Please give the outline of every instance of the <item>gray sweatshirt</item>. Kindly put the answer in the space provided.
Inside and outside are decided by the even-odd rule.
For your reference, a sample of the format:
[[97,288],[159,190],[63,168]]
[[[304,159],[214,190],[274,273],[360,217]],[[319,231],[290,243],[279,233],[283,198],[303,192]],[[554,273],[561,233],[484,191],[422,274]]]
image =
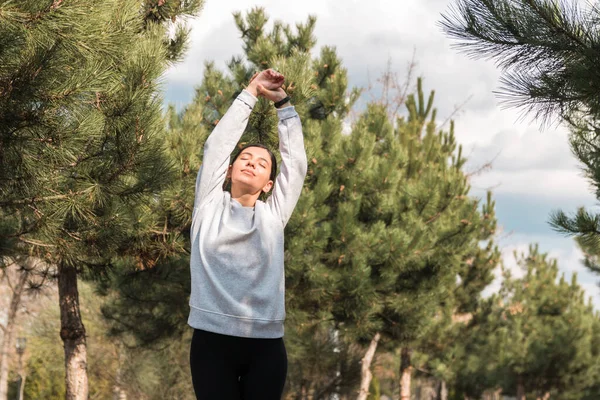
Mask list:
[[278,338],[284,335],[285,303],[284,255],[284,228],[291,215],[301,193],[307,169],[307,163],[300,118],[293,106],[277,110],[281,167],[271,194],[265,202],[258,200],[254,207],[245,207],[231,197],[230,193],[222,189],[230,161],[230,155],[241,137],[247,125],[249,116],[258,99],[244,89],[236,99],[214,129],[204,145],[203,162],[196,180],[195,197],[191,228],[191,254],[190,258],[191,280],[190,312],[188,324],[195,328],[227,335],[257,338]]

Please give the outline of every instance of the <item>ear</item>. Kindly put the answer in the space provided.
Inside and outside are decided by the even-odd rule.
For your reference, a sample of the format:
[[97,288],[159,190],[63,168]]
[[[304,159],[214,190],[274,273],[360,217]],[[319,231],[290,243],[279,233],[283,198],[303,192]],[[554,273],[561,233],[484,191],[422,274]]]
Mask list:
[[226,175],[226,179],[230,179],[231,178],[232,170],[232,165],[229,165],[228,170]]
[[273,181],[271,180],[269,180],[266,185],[262,188],[262,191],[265,193],[267,193],[272,189],[273,185]]

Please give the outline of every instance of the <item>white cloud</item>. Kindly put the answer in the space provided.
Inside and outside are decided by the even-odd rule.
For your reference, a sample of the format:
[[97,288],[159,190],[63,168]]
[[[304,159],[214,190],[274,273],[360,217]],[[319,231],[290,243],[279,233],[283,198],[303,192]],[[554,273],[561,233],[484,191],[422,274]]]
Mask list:
[[473,180],[473,185],[480,188],[491,188],[494,193],[499,193],[541,198],[556,203],[566,200],[573,200],[578,201],[582,204],[589,203],[592,194],[588,183],[577,169],[547,169],[535,167],[518,171],[495,170],[485,173]]
[[[461,103],[471,94],[478,95],[470,106],[476,109],[493,107],[495,103],[491,90],[495,87],[498,73],[490,63],[471,60],[451,49],[450,42],[443,34],[437,23],[448,2],[442,1],[424,1],[413,0],[401,2],[389,0],[375,0],[368,3],[344,0],[306,0],[302,2],[285,2],[258,0],[252,5],[263,7],[271,18],[268,27],[276,19],[293,25],[298,22],[305,22],[309,14],[318,16],[315,34],[317,41],[317,49],[324,45],[335,46],[349,73],[351,86],[367,87],[369,75],[374,81],[384,69],[388,58],[392,59],[394,66],[403,71],[416,49],[418,65],[417,72],[425,77],[427,90],[434,88],[438,93],[436,104],[442,116],[450,114],[455,104]],[[221,67],[233,55],[241,54],[241,41],[231,13],[235,11],[247,12],[251,7],[243,0],[228,0],[219,2],[207,1],[205,8],[198,17],[191,21],[192,31],[191,46],[185,61],[173,67],[167,74],[167,80],[180,83],[184,81],[196,86],[200,81],[204,60],[214,60]]]
[[543,130],[533,122],[517,123],[518,112],[513,110],[491,110],[481,113],[474,113],[469,110],[456,122],[456,134],[458,142],[464,144],[464,153],[468,159],[466,169],[474,172],[490,161],[492,165],[491,170],[473,177],[473,186],[480,188],[493,188],[494,192],[540,198],[557,203],[564,200],[573,200],[587,204],[593,199],[593,190],[580,165],[571,152],[568,141],[568,130],[563,126],[547,128]]

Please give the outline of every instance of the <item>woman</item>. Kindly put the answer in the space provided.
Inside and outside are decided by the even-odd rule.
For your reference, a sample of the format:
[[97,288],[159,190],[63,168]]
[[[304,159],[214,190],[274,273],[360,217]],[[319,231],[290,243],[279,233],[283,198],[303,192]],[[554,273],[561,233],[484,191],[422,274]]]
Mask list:
[[[284,301],[284,228],[292,213],[302,190],[307,164],[300,119],[282,87],[284,76],[270,69],[254,75],[246,89],[242,91],[216,126],[204,145],[203,162],[196,181],[196,192],[191,229],[191,287],[189,325],[195,328],[191,346],[190,360],[194,389],[198,400],[280,400],[287,373],[287,356],[283,340],[285,312]],[[277,167],[274,155],[262,145],[249,145],[240,150],[230,165],[230,156],[243,133],[258,96],[262,96],[275,103],[278,117],[279,145],[282,160],[281,171],[274,182]],[[272,194],[265,202],[258,200],[259,196],[272,190]],[[222,190],[226,178],[232,183],[230,192]]]

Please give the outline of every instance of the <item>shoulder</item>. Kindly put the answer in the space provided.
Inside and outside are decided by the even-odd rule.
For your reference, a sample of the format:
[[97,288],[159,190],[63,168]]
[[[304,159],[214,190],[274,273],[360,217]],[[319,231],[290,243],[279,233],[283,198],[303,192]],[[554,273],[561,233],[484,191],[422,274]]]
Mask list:
[[214,193],[211,197],[200,203],[194,207],[194,213],[202,215],[213,214],[217,210],[225,207],[230,201],[230,196],[229,192],[225,191],[219,191]]
[[255,213],[260,216],[260,218],[270,225],[279,227],[283,229],[283,224],[278,216],[269,205],[269,204],[261,200],[257,200],[255,207]]

